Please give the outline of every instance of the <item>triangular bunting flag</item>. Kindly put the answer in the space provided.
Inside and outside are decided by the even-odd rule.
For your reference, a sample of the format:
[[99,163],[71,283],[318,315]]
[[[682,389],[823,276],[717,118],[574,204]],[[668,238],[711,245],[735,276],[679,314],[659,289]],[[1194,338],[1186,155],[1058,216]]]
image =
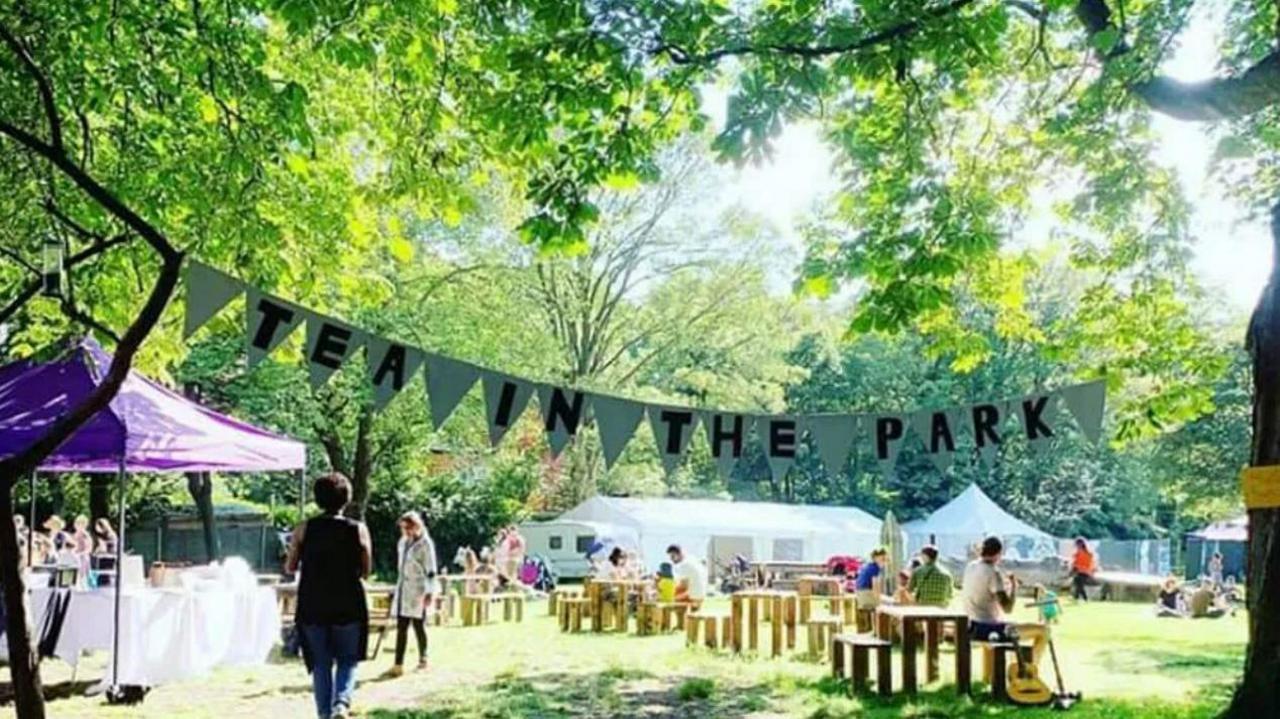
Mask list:
[[540,384],[537,388],[539,406],[552,456],[557,458],[586,422],[588,411],[588,394],[578,391]]
[[519,419],[526,408],[533,393],[533,385],[518,378],[498,373],[485,371],[481,374],[491,446],[496,447],[508,431]]
[[1088,383],[1065,388],[1059,391],[1060,396],[1082,432],[1089,441],[1096,443],[1101,437],[1101,429],[1105,406],[1106,383],[1104,379]]
[[230,276],[201,263],[193,261],[188,264],[186,272],[186,292],[183,339],[189,338],[232,300],[245,291],[245,286]]
[[1022,436],[1028,443],[1033,452],[1040,453],[1049,447],[1058,430],[1058,396],[1054,393],[1044,393],[1024,397],[1010,402],[1010,413],[1014,415]]
[[607,469],[612,468],[631,439],[644,413],[644,406],[637,402],[605,395],[592,395],[590,403],[590,408],[595,417]]
[[253,287],[248,287],[247,294],[246,318],[248,365],[249,369],[255,367],[285,340],[301,323],[307,314],[305,310],[293,304],[266,294]]
[[657,450],[667,475],[672,473],[680,463],[695,431],[698,420],[697,414],[692,410],[687,408],[653,405],[648,405],[646,410],[654,437]]
[[905,415],[876,415],[869,418],[872,423],[869,429],[873,452],[886,479],[892,479],[896,468],[896,462],[908,428]]
[[774,481],[779,483],[795,463],[800,439],[801,429],[798,417],[791,415],[757,417],[756,423],[757,429]]
[[305,358],[308,363],[311,387],[316,388],[323,386],[336,371],[357,351],[364,341],[363,333],[351,326],[328,317],[308,312],[306,332]]
[[381,410],[407,385],[423,363],[424,357],[422,352],[416,348],[388,341],[382,338],[370,335],[366,340],[369,380],[373,390],[374,410]]
[[850,414],[825,414],[810,416],[804,419],[804,427],[808,432],[814,444],[818,454],[829,475],[839,476],[845,473],[853,444],[857,438],[858,426],[858,416]]
[[750,415],[701,412],[701,419],[712,457],[722,478],[728,480],[734,467],[740,459],[746,447],[751,428],[755,418]]
[[959,428],[956,422],[957,414],[954,410],[921,410],[910,415],[910,422],[915,433],[923,445],[923,451],[939,472],[946,472],[954,462],[955,453]]
[[437,430],[441,427],[480,376],[480,369],[474,365],[438,355],[428,354],[426,358],[426,386],[433,425]]

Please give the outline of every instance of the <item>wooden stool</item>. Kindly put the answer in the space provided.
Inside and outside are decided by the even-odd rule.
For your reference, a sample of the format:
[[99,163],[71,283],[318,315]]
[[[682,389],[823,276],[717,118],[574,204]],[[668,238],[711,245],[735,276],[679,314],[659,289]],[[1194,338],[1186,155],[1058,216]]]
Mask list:
[[852,650],[851,687],[854,694],[866,692],[869,674],[869,654],[874,651],[876,655],[877,675],[877,691],[883,698],[892,695],[891,664],[890,655],[891,643],[867,634],[857,635],[837,635],[832,638],[832,661],[833,675],[839,679],[843,679],[845,652],[846,647]]
[[518,594],[505,594],[501,597],[503,605],[503,617],[504,621],[509,622],[513,621],[522,623],[523,619],[525,596]]
[[1016,643],[1006,642],[993,642],[985,644],[983,648],[984,664],[984,675],[991,687],[993,697],[998,701],[1007,701],[1008,697],[1007,688],[1007,667],[1009,660],[1009,654],[1019,651]]
[[810,659],[817,660],[826,656],[827,646],[833,637],[843,631],[843,623],[840,617],[812,617],[807,625],[808,641],[808,655]]
[[552,616],[558,616],[557,606],[559,599],[581,596],[579,591],[568,589],[561,589],[557,588],[552,590],[548,596],[548,614]]
[[557,607],[560,627],[563,632],[577,633],[582,631],[582,621],[587,611],[590,600],[585,597],[574,597],[560,598]]
[[489,619],[489,606],[493,598],[491,594],[474,594],[470,595],[463,595],[461,600],[462,626],[476,626],[486,624]]
[[698,644],[698,636],[701,629],[706,647],[713,649],[730,646],[732,639],[732,622],[730,617],[725,615],[693,613],[686,616],[685,622],[686,630],[686,645],[692,647]]
[[859,607],[856,611],[856,628],[859,633],[873,633],[875,628],[875,608],[865,608]]
[[839,614],[846,625],[854,625],[857,620],[857,604],[856,597],[852,595],[841,595],[837,598],[837,602],[839,609]]

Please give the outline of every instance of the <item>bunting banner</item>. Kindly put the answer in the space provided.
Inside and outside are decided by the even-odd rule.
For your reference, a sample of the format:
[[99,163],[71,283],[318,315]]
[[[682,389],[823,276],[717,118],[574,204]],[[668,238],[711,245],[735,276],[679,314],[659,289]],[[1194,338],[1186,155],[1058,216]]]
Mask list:
[[405,387],[423,364],[424,354],[418,349],[370,335],[366,338],[367,368],[369,372],[369,381],[373,389],[374,410],[382,410]]
[[246,295],[244,327],[249,367],[257,366],[306,322],[304,356],[313,388],[322,386],[363,348],[374,408],[381,411],[422,370],[432,424],[439,430],[478,381],[482,386],[489,440],[495,448],[525,412],[534,394],[538,397],[539,415],[551,455],[558,457],[591,422],[597,427],[607,468],[614,467],[646,416],[665,472],[671,473],[680,465],[701,425],[711,457],[726,479],[744,455],[753,428],[773,477],[780,480],[795,465],[801,443],[807,439],[828,473],[837,477],[849,471],[851,457],[862,446],[872,454],[885,477],[892,477],[904,447],[927,457],[938,471],[947,472],[960,452],[975,451],[984,463],[994,463],[1005,441],[1026,441],[1034,452],[1044,451],[1068,427],[1067,415],[1087,441],[1101,441],[1107,385],[1101,380],[1015,397],[941,408],[861,414],[763,415],[639,402],[517,377],[387,339],[246,285],[215,269],[194,262],[187,268],[184,336],[191,336],[241,294]]
[[524,412],[533,393],[533,385],[521,379],[495,372],[483,371],[481,377],[486,409],[486,417],[489,429],[489,438],[492,446],[497,447],[507,432],[520,418]]
[[313,388],[318,388],[324,385],[329,379],[364,343],[363,334],[358,330],[342,322],[320,315],[309,313],[306,319],[306,347],[305,356],[309,366],[310,383]]
[[607,468],[612,468],[633,436],[645,414],[645,407],[640,403],[625,399],[595,394],[591,399],[592,406]]
[[848,460],[857,437],[859,417],[854,415],[825,414],[809,416],[804,419],[805,428],[816,449],[818,455],[829,474],[839,476],[844,474],[848,466]]
[[720,475],[727,481],[733,469],[742,456],[755,418],[748,415],[711,412],[702,412],[701,419],[707,438],[707,443]]
[[698,420],[697,414],[689,408],[656,405],[646,408],[658,453],[667,474],[671,474],[681,462],[695,431]]
[[577,436],[579,430],[587,422],[587,393],[541,384],[537,388],[539,406],[552,455],[557,458],[566,446]]

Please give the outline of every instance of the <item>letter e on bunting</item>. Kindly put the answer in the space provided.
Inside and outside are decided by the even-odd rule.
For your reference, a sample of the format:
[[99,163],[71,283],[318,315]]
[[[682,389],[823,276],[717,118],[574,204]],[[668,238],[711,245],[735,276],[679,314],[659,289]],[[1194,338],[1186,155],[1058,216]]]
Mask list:
[[309,368],[310,381],[312,388],[318,388],[324,385],[335,372],[357,351],[364,341],[363,334],[352,326],[318,314],[308,313],[306,332],[306,356]]

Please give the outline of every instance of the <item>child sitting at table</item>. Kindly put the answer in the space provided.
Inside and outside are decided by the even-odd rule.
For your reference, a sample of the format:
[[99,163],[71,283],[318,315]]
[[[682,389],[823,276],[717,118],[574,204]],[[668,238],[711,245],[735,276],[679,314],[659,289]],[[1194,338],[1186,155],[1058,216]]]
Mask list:
[[675,602],[676,585],[673,574],[673,569],[671,563],[667,562],[660,563],[655,580],[659,602],[666,603],[671,603]]

